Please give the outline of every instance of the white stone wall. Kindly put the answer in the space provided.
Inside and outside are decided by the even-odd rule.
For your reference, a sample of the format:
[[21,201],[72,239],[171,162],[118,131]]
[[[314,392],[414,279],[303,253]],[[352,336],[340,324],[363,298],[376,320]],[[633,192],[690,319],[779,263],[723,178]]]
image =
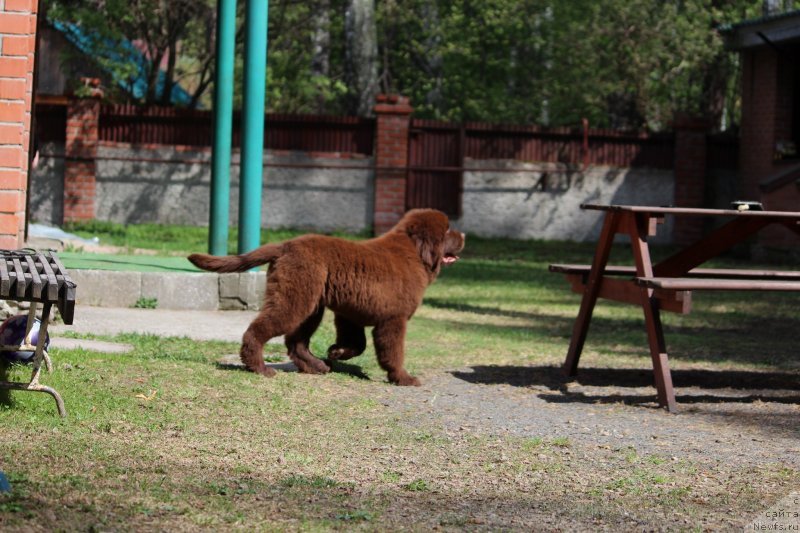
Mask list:
[[[464,172],[463,195],[463,216],[456,223],[462,231],[484,237],[508,237],[522,239],[539,239],[585,241],[595,241],[599,235],[602,219],[602,212],[580,210],[581,203],[657,205],[672,205],[674,196],[674,180],[672,170],[646,169],[625,169],[591,166],[585,171],[567,168],[563,165],[542,163],[527,163],[505,160],[467,160],[464,165],[470,170]],[[668,221],[666,227],[661,228],[652,242],[669,242],[671,228]]]
[[63,217],[64,175],[65,162],[64,155],[65,151],[63,143],[46,142],[41,144],[39,148],[40,154],[37,166],[31,173],[31,181],[29,190],[28,211],[29,221],[50,225],[61,225]]
[[[155,222],[194,225],[208,225],[210,198],[210,150],[180,151],[170,147],[146,148],[105,146],[101,144],[97,165],[96,215],[98,219],[126,223]],[[354,159],[311,157],[303,153],[280,155],[266,153],[262,199],[262,228],[297,228],[321,231],[343,230],[350,231],[363,231],[371,227],[373,190],[373,175],[371,159]],[[237,151],[233,156],[229,201],[230,225],[238,225],[239,185],[239,155]]]
[[[652,205],[670,205],[674,203],[674,178],[671,170],[641,168],[625,169],[593,166],[584,171],[556,164],[530,163],[507,160],[466,160],[463,187],[463,216],[455,223],[461,230],[478,236],[585,241],[596,241],[602,221],[602,213],[580,210],[581,203],[606,203]],[[206,226],[209,222],[210,178],[210,150],[184,151],[169,147],[146,148],[118,147],[101,144],[97,164],[96,218],[123,223],[157,222]],[[373,160],[317,157],[299,153],[266,154],[262,208],[262,226],[272,228],[294,228],[312,231],[343,231],[359,232],[371,229],[374,199],[374,179]],[[63,144],[43,148],[42,162],[34,173],[31,191],[31,213],[33,221],[61,225],[63,188]],[[238,224],[238,156],[236,152],[232,169],[230,203],[230,225]],[[672,230],[669,219],[652,242],[669,243]]]

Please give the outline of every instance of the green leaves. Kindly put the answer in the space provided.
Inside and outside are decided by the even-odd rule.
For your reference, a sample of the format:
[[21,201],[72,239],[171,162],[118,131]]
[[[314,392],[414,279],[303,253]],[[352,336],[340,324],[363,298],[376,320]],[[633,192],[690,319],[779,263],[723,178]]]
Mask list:
[[[737,55],[725,50],[717,26],[759,15],[759,0],[523,0],[388,0],[375,3],[378,44],[380,92],[408,95],[418,117],[457,121],[483,121],[499,123],[537,123],[553,126],[577,126],[585,116],[593,127],[665,129],[679,111],[706,116],[718,124],[734,122],[738,106]],[[270,4],[267,99],[268,109],[277,112],[343,114],[360,91],[347,73],[347,60],[354,52],[345,31],[346,0],[275,1]],[[141,39],[153,58],[171,49],[180,51],[173,78],[184,83],[206,104],[213,56],[213,1],[95,0],[50,0],[50,17],[75,21],[105,37]],[[121,64],[107,65],[121,77],[130,76],[137,67]]]

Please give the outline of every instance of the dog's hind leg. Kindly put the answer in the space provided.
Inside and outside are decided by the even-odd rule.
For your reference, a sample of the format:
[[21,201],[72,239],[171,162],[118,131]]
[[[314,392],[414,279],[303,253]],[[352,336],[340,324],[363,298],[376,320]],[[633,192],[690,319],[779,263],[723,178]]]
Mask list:
[[403,318],[398,318],[376,325],[373,331],[373,338],[375,349],[379,364],[387,372],[389,381],[398,385],[409,386],[419,386],[420,382],[417,378],[409,374],[403,367],[404,359],[404,344],[407,320]]
[[249,369],[267,376],[274,375],[275,371],[264,364],[263,357],[263,345],[270,339],[284,334],[289,356],[301,371],[313,373],[325,372],[329,370],[325,363],[314,357],[308,349],[310,338],[320,323],[324,309],[322,302],[324,271],[315,270],[308,262],[283,262],[280,257],[272,265],[268,272],[266,292],[263,308],[244,334],[241,350],[241,359]]
[[276,374],[275,370],[265,365],[263,355],[263,347],[266,342],[272,338],[282,334],[279,321],[273,320],[274,311],[266,306],[253,321],[245,332],[243,336],[240,352],[240,357],[245,366],[252,371],[265,376],[270,377]]
[[[297,364],[297,359],[306,360],[313,355],[303,353],[303,346],[307,353],[308,339],[318,325],[324,309],[312,300],[304,301],[301,292],[292,292],[292,287],[284,285],[279,272],[272,275],[272,279],[268,276],[266,296],[263,308],[249,326],[243,336],[240,356],[242,361],[248,369],[265,376],[272,376],[276,374],[275,370],[265,365],[263,358],[263,345],[274,337],[285,336],[290,357]],[[303,371],[309,365],[296,365]]]
[[310,349],[310,338],[318,327],[322,319],[325,307],[320,303],[316,310],[302,322],[300,326],[292,332],[286,335],[285,340],[289,356],[300,372],[313,374],[326,373],[331,369],[320,359],[314,356]]
[[338,314],[335,316],[336,338],[336,343],[332,345],[328,348],[327,356],[330,361],[347,360],[362,354],[366,347],[366,339],[364,327],[357,325]]

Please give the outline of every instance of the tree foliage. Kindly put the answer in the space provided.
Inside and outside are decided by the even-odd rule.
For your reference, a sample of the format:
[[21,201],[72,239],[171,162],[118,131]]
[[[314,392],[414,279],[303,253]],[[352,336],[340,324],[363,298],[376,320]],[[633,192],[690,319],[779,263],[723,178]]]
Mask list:
[[[142,99],[146,102],[169,104],[172,87],[178,81],[184,67],[179,62],[209,61],[209,50],[197,40],[201,32],[208,40],[208,28],[213,19],[213,1],[209,0],[52,0],[44,6],[49,19],[68,23],[80,29],[82,38],[90,43],[95,53],[91,56],[111,73],[114,83],[129,87],[136,80],[143,80],[145,88]],[[206,70],[197,81],[198,89],[194,99],[199,98],[207,87],[210,72]]]
[[[406,0],[273,0],[270,4],[267,99],[270,111],[369,114],[375,90],[409,96],[418,116],[438,119],[576,125],[586,116],[594,127],[664,129],[678,112],[707,116],[720,126],[736,122],[738,63],[735,55],[725,50],[717,25],[759,16],[762,0]],[[147,77],[167,58],[167,79],[182,82],[193,91],[196,100],[208,105],[213,59],[214,0],[51,0],[51,15],[77,21],[93,29],[144,42],[151,64]],[[148,90],[147,101],[156,100]]]

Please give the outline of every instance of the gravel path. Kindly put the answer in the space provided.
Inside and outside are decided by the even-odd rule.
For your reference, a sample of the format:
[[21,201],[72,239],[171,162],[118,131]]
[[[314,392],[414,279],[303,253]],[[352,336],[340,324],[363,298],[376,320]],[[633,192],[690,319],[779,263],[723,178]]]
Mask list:
[[[469,431],[487,434],[504,434],[543,439],[565,438],[582,446],[617,449],[631,447],[640,455],[658,455],[700,461],[725,461],[731,466],[781,462],[787,466],[800,467],[800,379],[795,375],[740,373],[721,373],[729,387],[716,386],[708,371],[674,372],[675,382],[691,385],[676,388],[680,413],[672,415],[657,407],[649,371],[612,371],[584,368],[577,382],[567,383],[560,377],[560,369],[549,367],[479,367],[427,376],[421,389],[396,387],[390,388],[384,400],[395,408],[442,426],[447,431]],[[770,390],[742,388],[741,380],[772,385]],[[609,384],[624,382],[625,387]]]

